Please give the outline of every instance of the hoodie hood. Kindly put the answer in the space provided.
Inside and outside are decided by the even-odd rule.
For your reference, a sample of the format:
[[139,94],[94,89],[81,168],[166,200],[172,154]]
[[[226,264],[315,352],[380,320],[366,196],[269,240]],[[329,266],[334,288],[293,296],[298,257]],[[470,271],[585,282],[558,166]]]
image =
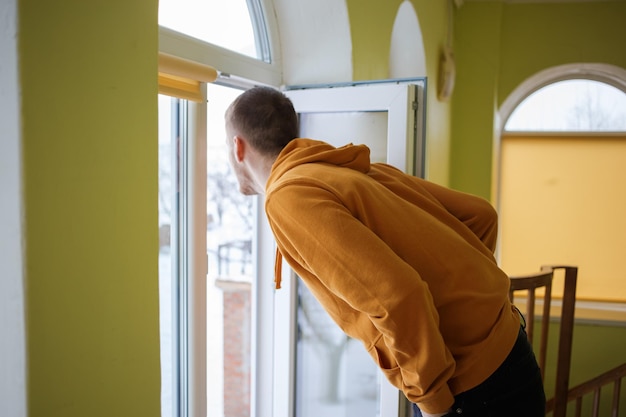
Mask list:
[[[269,194],[270,188],[286,173],[295,167],[306,164],[317,163],[329,164],[355,170],[364,173],[370,171],[370,151],[368,147],[364,145],[356,145],[350,144],[337,148],[325,142],[303,138],[297,138],[289,142],[281,152],[274,163],[272,167],[270,175],[266,184],[266,195]],[[282,255],[277,247],[276,253],[275,266],[275,288],[280,290],[282,277]]]
[[274,163],[266,186],[268,188],[285,173],[296,166],[311,163],[324,163],[352,169],[365,173],[370,170],[370,151],[368,147],[364,145],[356,145],[350,144],[337,148],[325,142],[302,138],[298,138],[289,142],[281,152]]

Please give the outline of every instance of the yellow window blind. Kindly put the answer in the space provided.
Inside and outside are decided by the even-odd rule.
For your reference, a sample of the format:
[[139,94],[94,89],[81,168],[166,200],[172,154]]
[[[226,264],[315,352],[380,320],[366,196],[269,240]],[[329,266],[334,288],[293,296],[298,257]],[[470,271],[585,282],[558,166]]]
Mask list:
[[200,85],[204,82],[209,83],[215,81],[218,75],[217,70],[210,66],[174,56],[166,53],[159,52],[158,73],[159,93],[184,99],[199,102],[203,101]]

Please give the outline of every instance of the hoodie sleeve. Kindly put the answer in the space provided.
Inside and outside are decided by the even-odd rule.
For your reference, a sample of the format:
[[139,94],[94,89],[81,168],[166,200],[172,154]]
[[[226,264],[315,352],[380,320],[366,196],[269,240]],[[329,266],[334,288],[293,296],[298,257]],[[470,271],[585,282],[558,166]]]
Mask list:
[[[309,184],[290,184],[267,195],[266,212],[278,245],[284,257],[314,292],[322,304],[344,330],[348,327],[357,332],[351,336],[360,338],[390,381],[426,412],[443,412],[453,404],[453,396],[447,383],[454,372],[455,362],[439,330],[439,317],[427,285],[418,272],[399,257],[384,242],[349,211],[332,192]],[[370,333],[378,336],[370,338],[371,334],[363,334],[371,327],[376,329]],[[353,313],[349,314],[339,304],[348,306]],[[362,318],[367,317],[369,323],[361,322]]]
[[422,186],[436,199],[445,207],[447,211],[466,225],[489,249],[492,253],[495,251],[498,231],[498,220],[496,211],[488,201],[480,197],[447,188],[434,183],[422,180]]

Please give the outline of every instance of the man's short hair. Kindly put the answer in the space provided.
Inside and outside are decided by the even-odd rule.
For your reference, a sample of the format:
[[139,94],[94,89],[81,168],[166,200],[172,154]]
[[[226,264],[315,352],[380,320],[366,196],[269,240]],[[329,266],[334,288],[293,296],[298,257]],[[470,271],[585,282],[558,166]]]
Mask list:
[[247,90],[234,100],[226,112],[227,121],[236,132],[250,142],[253,147],[264,154],[277,155],[290,141],[298,136],[298,118],[290,99],[281,92],[273,88],[262,86]]

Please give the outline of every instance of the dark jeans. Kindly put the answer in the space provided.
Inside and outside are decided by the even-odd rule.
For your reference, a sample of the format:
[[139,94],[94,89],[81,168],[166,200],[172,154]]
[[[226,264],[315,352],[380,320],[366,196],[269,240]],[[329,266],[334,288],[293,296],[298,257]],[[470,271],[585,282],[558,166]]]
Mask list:
[[[501,366],[483,383],[470,390],[457,395],[451,412],[445,416],[482,417],[544,417],[546,400],[539,368],[534,354],[526,336],[524,329],[520,328],[518,338],[512,350]],[[417,406],[413,404],[414,413],[415,417],[421,417],[422,415]]]

